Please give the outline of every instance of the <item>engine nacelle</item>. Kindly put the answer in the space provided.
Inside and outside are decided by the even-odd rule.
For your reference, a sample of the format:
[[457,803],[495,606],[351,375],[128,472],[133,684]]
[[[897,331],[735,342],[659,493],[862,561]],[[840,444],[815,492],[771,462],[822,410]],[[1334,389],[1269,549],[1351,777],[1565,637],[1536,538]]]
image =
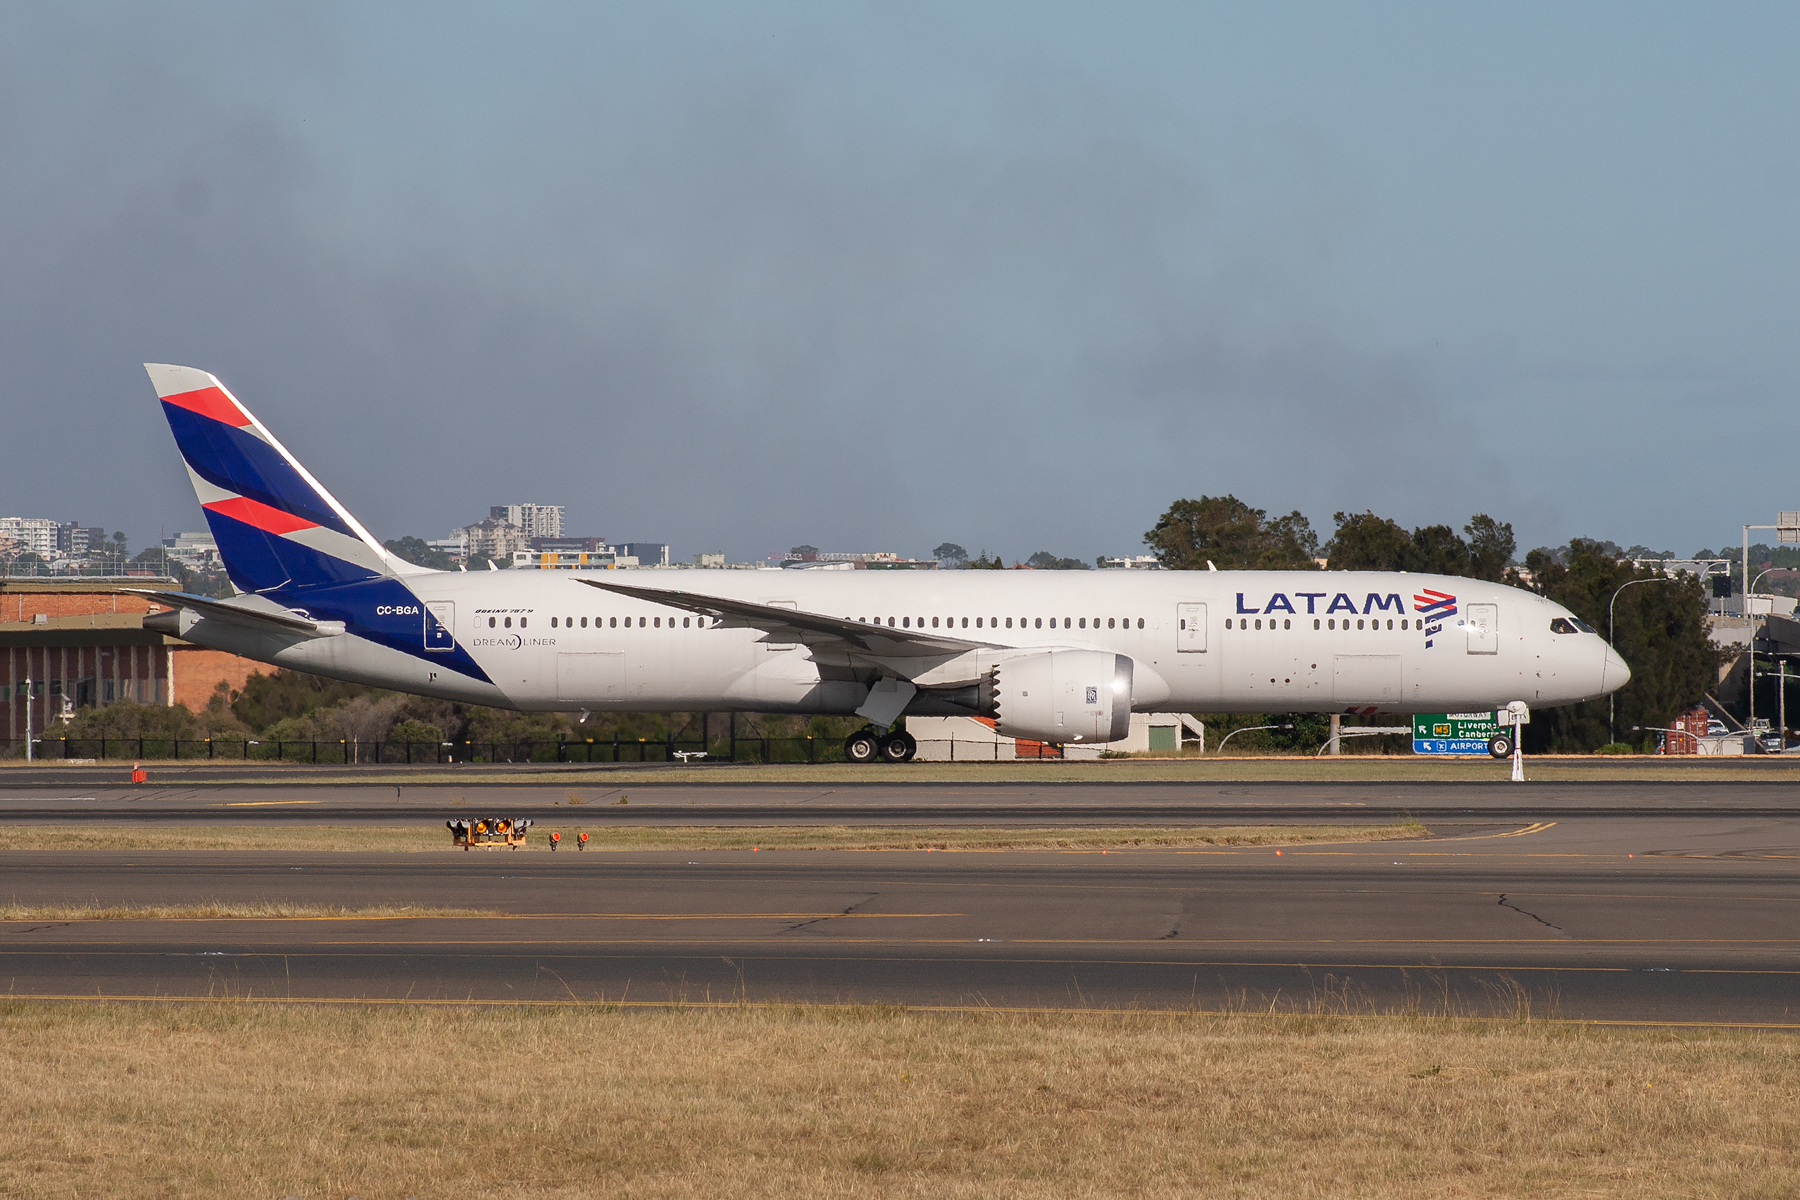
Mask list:
[[1110,742],[1124,739],[1129,733],[1132,698],[1133,660],[1127,656],[1099,651],[1066,650],[1006,658],[995,667],[989,681],[997,729],[1003,735],[1053,743]]

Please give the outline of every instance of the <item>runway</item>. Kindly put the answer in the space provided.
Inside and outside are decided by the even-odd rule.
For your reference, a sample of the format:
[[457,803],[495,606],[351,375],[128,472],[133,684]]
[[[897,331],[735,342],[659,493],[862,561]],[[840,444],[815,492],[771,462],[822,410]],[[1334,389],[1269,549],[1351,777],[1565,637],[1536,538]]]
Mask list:
[[270,785],[214,780],[126,785],[115,767],[96,773],[79,768],[46,783],[21,772],[0,773],[0,821],[35,822],[81,820],[192,823],[431,822],[472,808],[538,819],[579,819],[595,823],[923,823],[1176,824],[1230,820],[1303,821],[1416,817],[1423,820],[1537,820],[1585,817],[1688,816],[1763,818],[1800,817],[1800,785],[1767,780],[1476,782],[1086,782],[698,783],[634,783],[615,785],[538,776],[498,785],[313,783],[304,776]]
[[[0,926],[0,978],[14,997],[246,997],[393,1002],[670,1003],[801,1002],[1009,1008],[1418,1011],[1623,1022],[1800,1025],[1800,810],[1756,785],[1731,785],[1723,796],[1639,789],[1640,795],[1591,792],[1566,808],[1608,815],[1536,814],[1567,791],[1518,797],[1524,807],[1459,795],[1426,841],[1255,849],[1070,853],[815,852],[378,854],[374,853],[0,852],[0,898],[16,903],[135,904],[258,900],[344,906],[416,904],[480,910],[485,916],[322,920],[7,922]],[[1367,819],[1380,798],[1317,784],[1253,797],[1088,793],[1088,821],[1116,822],[1109,805],[1139,813],[1175,808],[1188,821],[1250,803],[1274,821],[1329,801],[1340,818]],[[644,820],[653,808],[687,808],[690,822],[752,807],[766,820],[775,802],[673,793],[632,813],[546,806],[556,818]],[[846,806],[888,820],[941,820],[974,802],[926,791],[905,807],[890,796],[859,795]],[[1031,795],[981,797],[982,820],[1004,820],[1044,802]],[[487,794],[469,800],[482,811],[511,809]],[[44,796],[3,801],[45,809]]]

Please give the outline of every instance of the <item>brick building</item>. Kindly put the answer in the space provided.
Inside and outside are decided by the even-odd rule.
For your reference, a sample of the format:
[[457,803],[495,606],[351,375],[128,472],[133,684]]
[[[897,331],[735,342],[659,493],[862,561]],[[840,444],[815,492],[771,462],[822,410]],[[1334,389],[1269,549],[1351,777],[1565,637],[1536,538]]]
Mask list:
[[[65,697],[73,709],[127,700],[150,704],[181,704],[195,710],[205,707],[221,682],[240,690],[252,672],[273,673],[267,665],[219,651],[202,648],[142,627],[143,616],[164,609],[141,597],[97,589],[94,580],[0,579],[0,714],[9,747],[24,739],[28,713],[32,732],[40,734],[61,715]],[[133,579],[131,586],[175,586],[171,581]]]

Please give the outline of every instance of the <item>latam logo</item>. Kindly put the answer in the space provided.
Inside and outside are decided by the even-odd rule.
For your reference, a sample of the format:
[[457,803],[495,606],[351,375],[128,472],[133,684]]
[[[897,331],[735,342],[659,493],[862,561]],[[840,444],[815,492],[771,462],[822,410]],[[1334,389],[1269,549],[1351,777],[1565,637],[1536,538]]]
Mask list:
[[1423,589],[1421,594],[1414,594],[1415,610],[1429,623],[1426,627],[1426,648],[1434,645],[1433,639],[1442,629],[1444,620],[1457,614],[1456,596],[1429,589]]
[[[1396,593],[1382,594],[1368,593],[1360,609],[1348,593],[1294,593],[1292,597],[1305,601],[1307,614],[1318,614],[1317,603],[1332,594],[1329,606],[1323,611],[1327,615],[1343,612],[1365,615],[1389,610],[1396,615],[1405,613],[1402,597]],[[1237,614],[1264,614],[1278,612],[1297,614],[1298,610],[1288,594],[1276,593],[1262,607],[1245,605],[1245,593],[1236,593]]]
[[1415,611],[1432,619],[1442,618],[1455,615],[1457,611],[1456,596],[1425,588],[1422,594],[1414,594]]

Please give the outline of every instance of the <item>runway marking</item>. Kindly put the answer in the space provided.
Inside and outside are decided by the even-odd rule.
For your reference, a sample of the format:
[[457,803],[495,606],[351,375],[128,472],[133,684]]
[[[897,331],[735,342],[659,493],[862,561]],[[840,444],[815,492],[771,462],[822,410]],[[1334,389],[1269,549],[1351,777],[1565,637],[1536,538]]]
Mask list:
[[[1800,943],[1792,939],[1633,939],[1497,938],[1451,939],[1395,938],[1283,939],[1183,939],[1182,948],[1249,946],[1290,947],[1321,946],[1500,946],[1655,947],[1671,949],[1714,946],[1788,948]],[[766,936],[725,939],[715,937],[643,938],[315,940],[303,944],[309,947],[372,947],[675,946],[761,945],[794,946],[792,937]],[[1161,938],[979,938],[960,936],[927,938],[831,938],[828,944],[838,946],[964,946],[993,941],[1023,946],[1169,946]],[[192,951],[147,947],[138,942],[106,940],[102,941],[60,943],[57,947],[11,946],[0,948],[0,956],[59,956],[88,953],[99,956],[188,954]],[[1759,974],[1800,974],[1800,969],[1695,967],[1692,971]],[[287,942],[260,943],[241,941],[234,944],[257,949],[243,952],[286,954]],[[1642,970],[1637,967],[1596,967],[1568,966],[1519,969],[1598,970]],[[1181,959],[1156,959],[1143,962],[1181,965]],[[1422,964],[1433,969],[1485,969]],[[996,959],[1000,961],[1040,961],[1029,959]]]
[[217,806],[228,807],[260,807],[317,804],[324,802],[319,800],[302,799],[299,800],[252,802],[227,802]]
[[117,923],[235,923],[382,922],[415,920],[448,921],[583,920],[638,921],[717,920],[806,920],[837,919],[908,919],[966,917],[966,913],[896,913],[862,912],[840,913],[711,913],[689,914],[613,913],[519,913],[348,915],[323,916],[165,917],[150,916],[117,918],[81,917],[49,918],[17,918],[0,920],[0,925],[103,925]]

